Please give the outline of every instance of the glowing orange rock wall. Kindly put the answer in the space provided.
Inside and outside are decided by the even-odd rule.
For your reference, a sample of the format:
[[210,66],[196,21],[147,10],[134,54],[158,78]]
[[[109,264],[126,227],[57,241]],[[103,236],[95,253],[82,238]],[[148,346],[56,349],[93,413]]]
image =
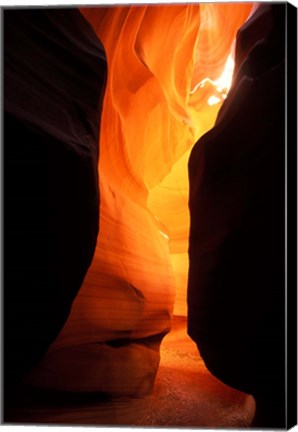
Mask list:
[[[39,370],[30,375],[31,382],[42,383],[46,387],[68,390],[94,390],[120,395],[145,395],[151,392],[159,359],[159,344],[165,332],[169,330],[176,295],[175,314],[186,314],[185,298],[188,263],[187,255],[189,226],[187,165],[190,149],[200,136],[212,127],[220,104],[208,105],[207,98],[217,92],[211,83],[194,91],[194,86],[207,77],[214,80],[221,75],[237,30],[249,15],[251,4],[214,4],[82,8],[81,12],[91,24],[105,47],[108,63],[108,79],[102,118],[99,167],[101,200],[100,217],[100,231],[96,252],[83,286],[75,301],[69,319]],[[85,373],[77,373],[83,366]]]
[[176,293],[175,313],[186,315],[185,291],[188,265],[187,255],[189,218],[187,205],[188,195],[187,163],[190,149],[198,138],[213,126],[220,104],[213,106],[207,104],[208,97],[216,92],[213,86],[207,85],[192,93],[192,89],[205,78],[215,79],[221,75],[237,31],[251,11],[252,4],[212,4],[172,5],[102,8],[82,8],[81,12],[88,19],[105,47],[108,61],[108,83],[102,122],[100,169],[101,176],[119,193],[123,193],[148,209],[158,221],[157,227],[169,237],[170,264],[174,270]]

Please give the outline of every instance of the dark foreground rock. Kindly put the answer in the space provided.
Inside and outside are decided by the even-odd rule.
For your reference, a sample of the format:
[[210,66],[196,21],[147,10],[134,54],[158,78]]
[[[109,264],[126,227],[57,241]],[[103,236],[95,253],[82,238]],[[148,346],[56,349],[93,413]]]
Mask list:
[[198,346],[207,367],[214,375],[227,384],[254,396],[257,402],[257,410],[265,401],[267,416],[262,427],[285,427],[285,248],[285,80],[285,5],[263,5],[238,33],[236,51],[236,73],[233,86],[219,114],[214,128],[200,139],[193,149],[189,163],[190,195],[189,203],[191,218],[189,255],[190,263],[188,291],[189,333]]
[[26,373],[39,362],[60,331],[69,314],[72,302],[81,285],[94,253],[98,231],[99,212],[98,163],[98,147],[100,114],[106,78],[106,62],[103,47],[90,26],[76,9],[31,9],[27,10],[5,10],[4,15],[4,237],[5,244],[4,277],[4,372],[6,397]]

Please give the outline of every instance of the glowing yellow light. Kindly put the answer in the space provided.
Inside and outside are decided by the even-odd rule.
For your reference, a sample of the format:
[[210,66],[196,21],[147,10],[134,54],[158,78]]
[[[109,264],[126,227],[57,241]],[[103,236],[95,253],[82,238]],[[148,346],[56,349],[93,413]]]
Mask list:
[[210,96],[208,100],[208,104],[211,106],[216,104],[222,101],[222,99],[218,97],[213,95],[214,96]]
[[160,234],[168,240],[169,238],[169,236],[165,234],[165,233],[160,230],[159,229]]
[[209,97],[208,102],[209,105],[213,105],[222,101],[222,99],[225,99],[230,88],[232,83],[233,72],[235,63],[230,53],[227,60],[223,71],[220,77],[216,80],[211,80],[209,77],[205,78],[201,81],[191,90],[190,94],[192,94],[200,88],[203,88],[207,82],[216,88],[215,89],[218,94],[217,96],[213,96]]
[[221,93],[227,94],[227,93],[231,87],[233,74],[235,63],[231,55],[229,55],[222,74],[216,81],[214,81],[217,91]]

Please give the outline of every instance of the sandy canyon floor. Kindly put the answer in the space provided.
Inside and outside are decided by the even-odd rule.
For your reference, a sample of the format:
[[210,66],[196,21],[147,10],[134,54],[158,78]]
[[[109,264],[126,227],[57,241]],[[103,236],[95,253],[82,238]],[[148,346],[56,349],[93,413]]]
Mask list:
[[73,397],[66,399],[58,395],[45,395],[33,393],[28,393],[28,389],[20,389],[12,411],[9,415],[9,423],[72,425],[93,425],[98,426],[113,425],[145,427],[194,428],[246,428],[250,426],[254,413],[254,402],[252,398],[225,385],[208,372],[197,350],[196,346],[186,334],[186,317],[174,317],[172,331],[164,338],[161,348],[161,360],[155,384],[153,396],[146,399],[138,399],[100,400],[95,395],[89,398]]

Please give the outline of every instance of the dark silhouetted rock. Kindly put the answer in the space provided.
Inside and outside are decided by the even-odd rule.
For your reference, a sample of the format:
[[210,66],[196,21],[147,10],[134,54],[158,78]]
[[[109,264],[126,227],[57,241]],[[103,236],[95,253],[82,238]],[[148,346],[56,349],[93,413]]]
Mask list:
[[27,10],[4,10],[4,21],[4,215],[5,264],[4,279],[4,362],[5,390],[9,391],[25,373],[38,363],[63,326],[69,314],[72,302],[81,285],[94,253],[98,231],[99,212],[98,163],[98,149],[100,113],[106,78],[106,60],[103,48],[91,27],[77,9],[31,9]]
[[196,342],[208,369],[217,377],[227,384],[247,393],[253,394],[257,402],[261,400],[270,405],[270,427],[284,426],[285,384],[285,248],[285,90],[285,5],[262,5],[238,33],[236,51],[236,74],[232,88],[220,111],[214,128],[198,141],[192,151],[189,163],[190,195],[189,203],[191,218],[189,255],[190,262],[188,293],[189,321],[188,325],[189,333]]

